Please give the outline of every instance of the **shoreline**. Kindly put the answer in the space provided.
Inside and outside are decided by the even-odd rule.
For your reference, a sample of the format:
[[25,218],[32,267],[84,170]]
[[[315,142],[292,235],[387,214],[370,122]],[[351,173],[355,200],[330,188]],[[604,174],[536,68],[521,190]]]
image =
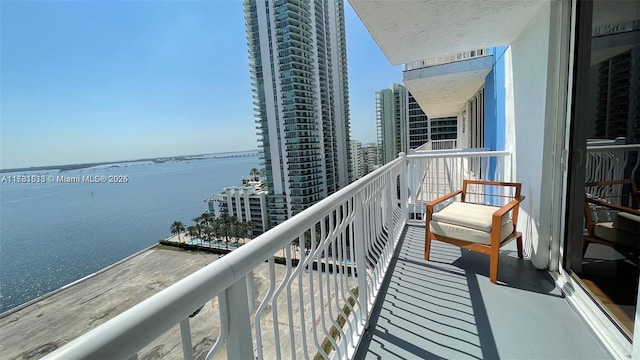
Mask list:
[[[186,277],[219,259],[217,255],[182,251],[176,251],[154,245],[128,257],[119,262],[59,289],[11,311],[0,319],[0,330],[3,340],[0,344],[0,353],[7,358],[38,358],[97,327]],[[180,337],[169,334],[167,339],[164,335],[159,341],[171,345],[166,348],[173,348],[175,340],[179,343]],[[214,302],[207,302],[208,313],[214,314],[213,308]],[[146,352],[153,352],[150,347]]]
[[[132,254],[118,261],[103,268],[58,288],[47,293],[41,295],[17,306],[0,313],[0,320],[18,311],[20,311],[32,305],[48,298],[64,290],[71,288],[107,271],[145,252],[152,250],[162,244],[161,241],[166,241],[181,244],[186,244],[193,239],[186,233],[184,234],[176,235],[172,235]],[[218,249],[233,251],[233,248],[225,249],[227,248],[220,248]],[[244,238],[245,244],[252,239]]]
[[90,274],[83,277],[49,292],[39,296],[15,307],[0,313],[0,320],[18,311],[20,311],[65,290],[71,288],[107,271],[145,252],[152,250],[160,244],[157,243],[138,251],[116,262]]

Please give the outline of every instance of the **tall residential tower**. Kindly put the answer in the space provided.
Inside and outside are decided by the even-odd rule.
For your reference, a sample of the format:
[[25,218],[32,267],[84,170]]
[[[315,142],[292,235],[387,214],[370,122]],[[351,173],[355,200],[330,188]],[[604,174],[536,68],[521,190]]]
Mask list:
[[343,0],[244,0],[244,4],[251,75],[258,133],[269,196],[268,207],[271,227],[278,224],[348,184],[350,180],[349,117],[345,29]]

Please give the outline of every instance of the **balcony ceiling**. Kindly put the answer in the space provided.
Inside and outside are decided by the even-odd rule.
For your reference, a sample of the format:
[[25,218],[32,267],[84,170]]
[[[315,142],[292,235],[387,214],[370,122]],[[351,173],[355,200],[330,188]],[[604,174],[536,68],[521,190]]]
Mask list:
[[466,103],[478,90],[484,82],[487,75],[492,68],[493,56],[485,56],[472,59],[407,71],[403,72],[403,82],[426,114],[431,118],[455,116],[462,110]]
[[470,50],[510,44],[531,20],[544,2],[536,0],[500,0],[469,2],[468,0],[419,0],[403,1],[377,0],[348,0],[391,64],[398,65],[413,61],[447,55]]

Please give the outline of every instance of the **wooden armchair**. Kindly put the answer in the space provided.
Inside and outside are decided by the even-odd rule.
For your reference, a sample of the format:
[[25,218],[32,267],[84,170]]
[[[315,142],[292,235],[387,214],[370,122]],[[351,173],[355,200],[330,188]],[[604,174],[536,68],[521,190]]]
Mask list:
[[584,211],[586,232],[583,243],[583,255],[587,250],[588,246],[592,243],[598,243],[612,247],[617,251],[630,258],[633,262],[638,263],[638,256],[640,256],[640,215],[639,202],[640,198],[637,188],[633,179],[623,179],[594,182],[586,184]]
[[[521,183],[496,182],[477,180],[464,180],[462,188],[449,194],[432,201],[427,204],[424,259],[429,260],[432,240],[438,240],[467,249],[490,255],[490,282],[495,283],[497,278],[500,247],[517,238],[518,258],[523,258],[522,234],[516,231],[517,218],[520,204],[525,198],[521,193]],[[448,200],[460,195],[460,201],[454,201],[438,212],[434,214],[434,208]],[[490,205],[497,202],[507,203],[501,206]]]

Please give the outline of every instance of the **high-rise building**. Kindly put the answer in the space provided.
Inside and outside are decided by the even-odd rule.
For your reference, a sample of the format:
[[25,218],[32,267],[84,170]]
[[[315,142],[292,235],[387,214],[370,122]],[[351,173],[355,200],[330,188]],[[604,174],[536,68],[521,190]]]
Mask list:
[[606,59],[591,67],[592,76],[591,91],[593,110],[590,115],[594,117],[592,122],[595,126],[589,135],[594,138],[603,139],[628,138],[627,143],[636,143],[640,141],[640,101],[638,101],[640,89],[640,47],[636,47]]
[[425,113],[412,95],[404,85],[393,83],[389,89],[384,89],[376,92],[376,116],[378,145],[381,150],[378,162],[383,165],[396,158],[399,152],[405,152],[418,148],[431,140],[449,140],[457,138],[457,117],[429,118]]
[[363,166],[363,172],[362,176],[363,176],[378,168],[383,164],[379,161],[380,155],[380,149],[378,145],[374,143],[368,143],[362,145],[361,150]]
[[385,164],[396,158],[399,152],[407,152],[407,146],[406,128],[407,124],[407,91],[404,85],[393,83],[389,89],[384,89],[376,92],[376,119],[378,134],[378,142],[381,149],[381,162]]
[[271,226],[278,224],[348,184],[350,180],[349,117],[344,9],[342,0],[244,0],[250,67],[257,126],[268,191],[268,207]]
[[[409,149],[414,149],[420,147],[431,139],[431,127],[429,122],[430,120],[421,108],[414,97],[408,92],[408,124],[409,122],[408,131],[408,143]],[[454,136],[455,138],[455,131]]]
[[356,140],[350,140],[350,154],[351,158],[352,174],[353,180],[356,180],[360,178],[364,175],[364,166],[362,149],[362,145],[360,141]]
[[350,140],[351,154],[351,159],[353,179],[354,181],[362,177],[381,166],[379,159],[379,155],[380,151],[378,145],[374,143],[363,144],[357,140]]

